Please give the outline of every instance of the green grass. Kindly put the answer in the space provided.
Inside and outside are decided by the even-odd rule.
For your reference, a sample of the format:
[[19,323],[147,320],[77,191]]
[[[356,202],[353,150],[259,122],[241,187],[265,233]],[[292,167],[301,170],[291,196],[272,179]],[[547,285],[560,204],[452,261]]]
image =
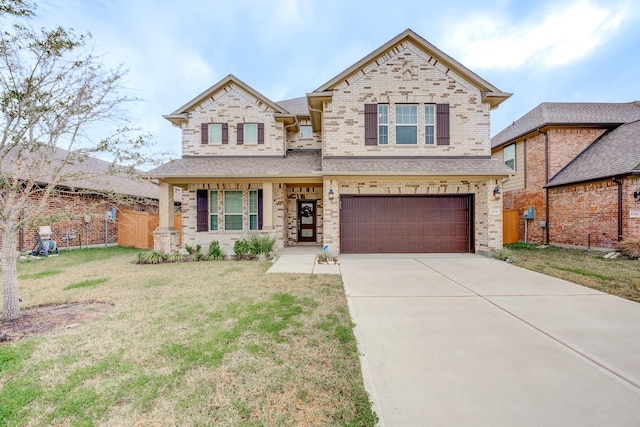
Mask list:
[[504,245],[511,251],[514,264],[528,269],[566,280],[604,292],[634,301],[640,302],[640,264],[637,260],[613,259],[604,259],[604,252],[561,248],[552,246],[538,249],[535,245],[515,244],[513,245]]
[[104,283],[109,279],[106,278],[101,278],[97,279],[91,279],[85,280],[71,284],[63,288],[63,290],[77,289],[79,288],[92,287]]
[[[53,304],[57,314],[66,302],[103,301],[102,309],[87,306],[86,310],[103,310],[104,315],[90,319],[81,317],[73,329],[58,328],[41,337],[20,339],[0,345],[0,425],[14,426],[33,425],[217,425],[250,426],[283,425],[374,426],[377,419],[363,385],[356,344],[340,277],[319,275],[265,275],[268,264],[252,261],[219,261],[141,265],[135,263],[139,250],[112,248],[62,252],[59,257],[18,264],[19,275],[28,277],[20,282],[23,309]],[[40,273],[57,269],[65,272],[54,276]]]
[[23,274],[18,276],[18,280],[38,279],[55,275],[57,275],[63,272],[63,270],[59,269],[53,269],[51,270],[44,270],[39,272],[27,274]]

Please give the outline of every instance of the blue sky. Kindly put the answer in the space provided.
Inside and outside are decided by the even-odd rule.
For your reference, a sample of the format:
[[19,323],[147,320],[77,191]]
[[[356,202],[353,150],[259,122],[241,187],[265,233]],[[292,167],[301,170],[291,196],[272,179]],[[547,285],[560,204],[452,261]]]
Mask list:
[[503,91],[515,94],[491,114],[491,132],[492,136],[542,102],[628,102],[640,99],[640,0],[537,0],[457,1],[405,0],[401,1],[303,0],[40,0],[34,25],[41,26],[62,25],[93,34],[95,49],[107,66],[112,67],[122,64],[128,69],[127,86],[133,95],[144,100],[130,110],[138,125],[153,135],[157,149],[180,155],[180,131],[160,116],[172,112],[227,75],[233,74],[273,101],[298,97],[314,90],[407,28],[411,29]]

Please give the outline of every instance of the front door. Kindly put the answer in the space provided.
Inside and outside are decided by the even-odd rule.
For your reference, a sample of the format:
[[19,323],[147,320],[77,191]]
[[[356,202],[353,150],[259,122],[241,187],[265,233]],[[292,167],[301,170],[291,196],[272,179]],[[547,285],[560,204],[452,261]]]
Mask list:
[[298,242],[316,242],[316,201],[298,201]]

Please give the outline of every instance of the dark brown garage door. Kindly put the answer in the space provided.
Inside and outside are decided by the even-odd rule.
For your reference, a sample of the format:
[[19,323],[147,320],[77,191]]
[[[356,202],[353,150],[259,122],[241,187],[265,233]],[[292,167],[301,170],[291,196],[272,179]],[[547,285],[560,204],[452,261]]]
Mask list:
[[341,252],[346,253],[464,253],[473,252],[473,203],[472,194],[463,196],[341,196],[340,225],[340,234]]

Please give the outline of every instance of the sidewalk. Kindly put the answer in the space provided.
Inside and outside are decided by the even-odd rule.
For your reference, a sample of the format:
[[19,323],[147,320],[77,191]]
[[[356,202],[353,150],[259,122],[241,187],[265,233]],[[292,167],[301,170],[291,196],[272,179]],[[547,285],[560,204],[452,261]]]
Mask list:
[[318,246],[297,246],[293,247],[288,247],[281,250],[278,257],[267,273],[292,273],[315,274],[341,274],[340,265],[339,263],[320,264],[316,262],[316,255],[322,253],[322,247]]

